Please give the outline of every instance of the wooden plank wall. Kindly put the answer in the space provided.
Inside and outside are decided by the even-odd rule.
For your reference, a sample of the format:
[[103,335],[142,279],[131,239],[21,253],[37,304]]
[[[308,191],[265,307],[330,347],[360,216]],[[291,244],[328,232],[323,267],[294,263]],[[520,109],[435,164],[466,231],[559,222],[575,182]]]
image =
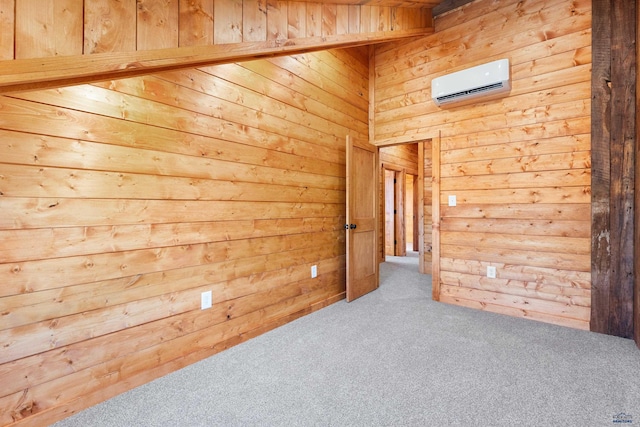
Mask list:
[[[440,134],[440,270],[440,301],[584,329],[589,329],[591,295],[590,258],[590,89],[591,67],[591,0],[486,1],[479,0],[435,19],[436,33],[416,41],[378,47],[375,58],[375,143],[380,145],[425,139]],[[498,100],[440,109],[430,99],[430,82],[434,77],[501,58],[508,58],[511,63],[512,90],[508,96]],[[497,267],[497,279],[487,279],[486,270],[489,265]],[[447,195],[457,195],[457,207],[447,207]]]
[[[0,98],[0,311],[2,318],[0,325],[0,426],[18,422],[44,425],[210,355],[345,297],[345,135],[368,138],[368,48],[357,48],[173,72],[104,83],[22,93]],[[201,292],[213,291],[213,308],[200,310]],[[319,277],[310,279],[310,266],[317,265]]]
[[94,0],[85,2],[76,0],[0,0],[0,60],[132,51],[246,42],[255,42],[383,31],[395,31],[427,27],[431,22],[430,9],[419,9],[398,3],[394,7],[372,4],[351,5],[331,4],[319,2],[235,0]]
[[[380,211],[379,226],[381,231],[385,231],[385,215],[384,168],[399,172],[403,181],[406,174],[418,175],[418,157],[417,144],[402,144],[394,146],[380,148],[379,152],[380,172],[380,198]],[[385,257],[384,245],[385,245],[384,239],[380,239],[379,245],[380,261],[384,261]],[[401,222],[405,224],[404,217]],[[404,194],[401,199],[404,201]],[[404,185],[400,186],[404,189]],[[380,236],[384,236],[383,232]]]

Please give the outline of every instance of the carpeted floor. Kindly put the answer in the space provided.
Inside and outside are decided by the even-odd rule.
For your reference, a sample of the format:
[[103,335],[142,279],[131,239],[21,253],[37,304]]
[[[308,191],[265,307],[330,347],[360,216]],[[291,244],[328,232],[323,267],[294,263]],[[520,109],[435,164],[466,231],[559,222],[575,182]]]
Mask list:
[[219,354],[112,399],[56,424],[60,427],[135,426],[517,426],[604,426],[640,423],[640,353],[633,341],[432,302],[430,276],[418,275],[416,257],[390,257],[381,266],[381,288],[351,303],[342,301]]

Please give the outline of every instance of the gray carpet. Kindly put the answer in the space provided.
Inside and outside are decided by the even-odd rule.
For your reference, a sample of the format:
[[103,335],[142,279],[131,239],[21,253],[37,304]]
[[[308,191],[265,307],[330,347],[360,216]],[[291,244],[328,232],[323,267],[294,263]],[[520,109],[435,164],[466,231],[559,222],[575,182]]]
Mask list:
[[342,301],[184,369],[137,388],[58,423],[57,427],[118,426],[522,426],[605,426],[640,423],[640,353],[633,341],[438,303],[431,302],[431,277],[418,274],[416,257],[389,257],[381,266],[381,288],[351,303]]

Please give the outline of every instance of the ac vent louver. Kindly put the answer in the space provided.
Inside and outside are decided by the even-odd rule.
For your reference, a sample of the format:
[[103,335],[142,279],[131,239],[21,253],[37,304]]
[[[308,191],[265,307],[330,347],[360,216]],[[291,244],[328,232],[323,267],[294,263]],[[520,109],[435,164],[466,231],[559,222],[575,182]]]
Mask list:
[[433,79],[432,84],[432,98],[438,106],[451,103],[507,92],[511,89],[509,71],[509,63],[508,59],[503,59],[446,75]]

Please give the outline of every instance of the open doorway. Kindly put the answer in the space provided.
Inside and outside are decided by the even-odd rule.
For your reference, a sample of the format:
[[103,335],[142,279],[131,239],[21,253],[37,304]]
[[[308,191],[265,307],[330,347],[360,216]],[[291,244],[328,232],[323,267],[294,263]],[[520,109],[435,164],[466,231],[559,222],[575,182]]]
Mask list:
[[419,230],[417,216],[419,209],[419,198],[417,181],[418,175],[408,173],[404,170],[389,169],[388,165],[383,168],[384,182],[382,194],[382,200],[384,200],[384,256],[408,256],[417,257],[419,249]]
[[379,147],[379,180],[380,220],[379,224],[380,236],[378,249],[380,262],[384,262],[387,256],[408,257],[417,257],[418,270],[422,273],[431,274],[433,265],[432,204],[432,139],[417,142]]
[[383,221],[381,225],[382,234],[381,261],[387,256],[397,256],[401,257],[410,256],[417,258],[420,245],[418,216],[420,199],[418,185],[419,176],[418,169],[418,144],[405,144],[397,146],[381,147],[380,151],[381,181],[381,192],[380,196]]
[[384,203],[384,252],[385,256],[403,256],[404,235],[403,212],[404,204],[401,198],[403,195],[403,191],[401,183],[402,177],[402,171],[385,168],[383,169],[384,177],[384,188],[382,192]]

